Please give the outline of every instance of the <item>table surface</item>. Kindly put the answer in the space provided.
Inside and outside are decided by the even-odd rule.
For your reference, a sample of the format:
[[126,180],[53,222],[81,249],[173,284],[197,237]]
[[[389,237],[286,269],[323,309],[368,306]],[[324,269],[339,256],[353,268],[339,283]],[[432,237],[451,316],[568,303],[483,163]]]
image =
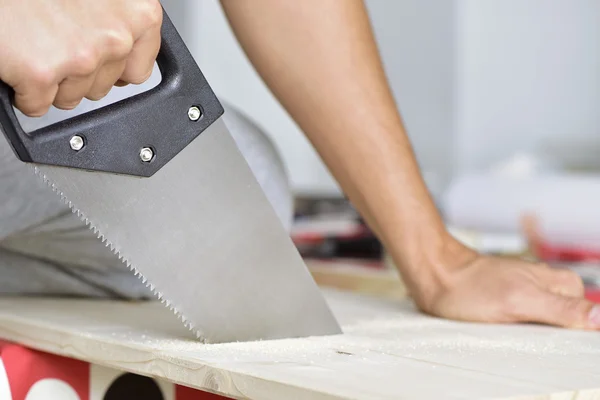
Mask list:
[[7,298],[0,299],[0,337],[33,348],[139,374],[165,379],[179,384],[236,398],[267,399],[480,399],[484,398],[521,399],[600,399],[600,333],[573,331],[533,325],[511,326],[462,323],[437,319],[416,312],[408,300],[382,299],[333,290],[323,289],[328,301],[344,330],[342,335],[244,343],[208,345],[195,342],[173,316],[158,303],[129,303],[108,301]]

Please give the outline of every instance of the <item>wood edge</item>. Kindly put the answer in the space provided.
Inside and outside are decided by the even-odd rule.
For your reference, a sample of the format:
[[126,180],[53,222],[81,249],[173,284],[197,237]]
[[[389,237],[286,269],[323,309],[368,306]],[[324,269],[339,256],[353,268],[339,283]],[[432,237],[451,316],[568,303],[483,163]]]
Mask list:
[[[112,348],[112,357],[101,358],[94,354],[95,350],[86,345],[90,335],[83,334],[70,336],[69,340],[65,340],[64,333],[55,328],[40,329],[39,325],[5,320],[0,315],[0,336],[4,341],[35,350],[84,362],[152,378],[165,380],[172,383],[237,400],[268,399],[273,398],[259,392],[266,387],[272,392],[278,392],[289,398],[310,398],[326,400],[339,399],[339,397],[327,392],[304,388],[297,385],[274,381],[265,378],[212,365],[208,362],[200,366],[186,366],[184,360],[173,362],[174,358],[168,352],[156,351],[151,354],[148,350],[100,339],[96,339],[101,344]],[[254,387],[251,393],[245,393],[247,387]],[[186,380],[181,378],[194,376],[194,379]],[[117,351],[124,357],[115,357]],[[238,386],[237,382],[244,382]]]
[[331,262],[316,260],[307,260],[306,264],[316,283],[321,287],[332,288],[356,293],[397,300],[409,298],[408,291],[398,273],[393,268],[382,268],[350,263]]

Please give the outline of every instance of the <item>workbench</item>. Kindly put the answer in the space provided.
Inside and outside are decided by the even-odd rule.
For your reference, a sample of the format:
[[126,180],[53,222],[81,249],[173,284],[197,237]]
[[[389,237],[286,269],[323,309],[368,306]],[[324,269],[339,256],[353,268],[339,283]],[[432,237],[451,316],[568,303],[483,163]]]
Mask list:
[[377,297],[328,287],[322,290],[343,328],[344,335],[243,343],[205,345],[192,340],[184,327],[159,303],[138,303],[92,300],[0,298],[0,338],[46,352],[85,361],[101,367],[129,372],[233,398],[248,399],[504,399],[600,399],[600,334],[533,325],[491,325],[455,322],[426,316],[416,311],[410,300]]

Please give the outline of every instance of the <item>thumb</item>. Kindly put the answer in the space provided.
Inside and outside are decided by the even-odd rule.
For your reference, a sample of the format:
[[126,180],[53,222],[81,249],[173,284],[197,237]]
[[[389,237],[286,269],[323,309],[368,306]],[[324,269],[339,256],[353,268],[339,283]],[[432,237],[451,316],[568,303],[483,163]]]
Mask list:
[[548,324],[567,328],[600,330],[600,306],[581,297],[575,297],[567,296],[540,289],[535,297],[526,300],[528,305],[528,312],[525,313],[526,317],[532,322]]

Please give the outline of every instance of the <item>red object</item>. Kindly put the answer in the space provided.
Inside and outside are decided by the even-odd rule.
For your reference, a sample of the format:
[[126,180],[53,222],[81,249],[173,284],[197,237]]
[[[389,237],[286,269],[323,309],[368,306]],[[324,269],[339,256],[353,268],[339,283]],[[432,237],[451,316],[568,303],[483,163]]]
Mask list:
[[70,386],[77,394],[81,400],[89,400],[89,364],[75,360],[57,356],[33,350],[5,342],[0,342],[0,358],[2,359],[12,394],[12,400],[25,400],[28,394],[35,384],[47,379],[55,379],[63,382]]
[[600,303],[600,289],[598,288],[590,288],[585,290],[585,298],[590,301],[596,303]]
[[537,257],[545,261],[579,262],[583,262],[600,261],[600,252],[585,248],[571,247],[565,247],[553,246],[546,243],[537,243],[534,250]]
[[218,395],[207,392],[204,392],[181,386],[176,386],[176,400],[213,400],[226,399],[226,398]]
[[382,270],[387,268],[384,262],[380,260],[354,259],[352,258],[328,258],[310,257],[306,257],[306,261],[318,261],[320,266],[329,266],[333,267],[346,266],[355,266],[375,269],[376,270]]
[[339,231],[332,232],[326,231],[311,231],[294,233],[291,235],[294,242],[299,244],[316,243],[320,243],[330,238],[335,238],[340,240],[370,237],[372,234],[370,230],[364,226],[360,225],[356,225],[351,229],[343,232]]
[[[81,400],[104,399],[109,391],[114,388],[119,381],[119,392],[141,393],[149,387],[148,382],[155,386],[152,379],[120,379],[125,378],[138,377],[125,372],[115,371],[114,377],[107,382],[107,387],[101,389],[99,394],[97,387],[94,394],[90,392],[95,378],[98,378],[98,372],[94,373],[94,368],[88,363],[31,349],[9,342],[0,341],[0,400],[39,400],[63,398],[65,390],[73,394],[68,400],[76,397]],[[165,384],[172,388],[163,400],[216,400],[225,398],[214,394],[176,385]],[[127,387],[127,381],[133,383]]]

